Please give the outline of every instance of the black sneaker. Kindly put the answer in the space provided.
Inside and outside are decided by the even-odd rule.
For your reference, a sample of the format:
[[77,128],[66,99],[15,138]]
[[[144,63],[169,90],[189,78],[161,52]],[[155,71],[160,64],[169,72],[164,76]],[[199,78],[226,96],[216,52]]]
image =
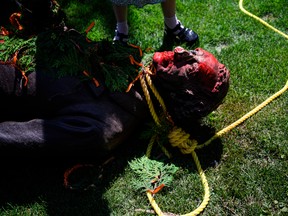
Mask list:
[[171,29],[165,24],[165,35],[169,37],[179,43],[186,43],[189,47],[195,46],[199,44],[199,38],[197,33],[190,29],[185,27],[179,22],[176,26],[175,28]]
[[126,46],[128,43],[128,35],[126,35],[117,31],[116,29],[115,31],[115,35],[113,39],[113,44],[117,43],[121,43],[121,44]]

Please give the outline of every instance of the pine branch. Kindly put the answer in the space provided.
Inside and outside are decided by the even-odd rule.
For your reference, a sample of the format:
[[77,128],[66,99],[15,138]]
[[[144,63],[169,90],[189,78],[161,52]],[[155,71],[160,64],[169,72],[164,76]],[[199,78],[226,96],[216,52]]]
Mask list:
[[164,164],[163,162],[155,161],[157,160],[152,160],[145,156],[142,156],[144,157],[134,159],[130,162],[129,163],[130,168],[134,171],[135,175],[135,176],[132,182],[132,186],[137,190],[142,190],[146,191],[149,190],[153,190],[161,185],[170,186],[172,182],[173,178],[173,176],[179,168],[172,164]]

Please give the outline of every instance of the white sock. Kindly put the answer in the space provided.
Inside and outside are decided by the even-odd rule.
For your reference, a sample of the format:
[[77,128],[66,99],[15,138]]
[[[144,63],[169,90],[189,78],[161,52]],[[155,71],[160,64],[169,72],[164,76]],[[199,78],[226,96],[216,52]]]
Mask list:
[[116,28],[119,33],[124,33],[122,34],[128,35],[128,30],[129,30],[127,21],[123,21],[125,22],[118,22],[116,26]]
[[179,21],[176,16],[175,14],[174,16],[169,18],[165,17],[164,16],[164,21],[166,25],[167,25],[169,29],[174,29],[179,22]]

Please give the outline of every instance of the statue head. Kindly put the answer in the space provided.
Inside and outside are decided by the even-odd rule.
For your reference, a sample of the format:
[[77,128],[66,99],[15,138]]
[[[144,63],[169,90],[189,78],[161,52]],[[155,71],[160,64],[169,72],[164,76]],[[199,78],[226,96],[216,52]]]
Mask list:
[[184,121],[196,120],[206,116],[217,108],[222,102],[228,91],[230,74],[229,70],[215,58],[213,54],[201,48],[197,48],[194,50],[187,50],[179,46],[172,51],[156,52],[153,57],[153,64],[156,69],[156,75],[151,77],[154,80],[156,85],[164,100],[168,110],[174,121],[181,123]]

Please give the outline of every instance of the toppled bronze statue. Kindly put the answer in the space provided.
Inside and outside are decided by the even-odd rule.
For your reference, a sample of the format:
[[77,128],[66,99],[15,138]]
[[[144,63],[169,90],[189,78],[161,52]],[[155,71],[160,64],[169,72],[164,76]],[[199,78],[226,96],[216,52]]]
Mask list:
[[[125,47],[117,47],[106,41],[98,42],[90,42],[85,36],[72,29],[67,29],[60,21],[57,25],[49,23],[46,28],[42,26],[41,30],[33,29],[35,41],[28,37],[24,37],[32,43],[31,50],[27,51],[27,44],[11,53],[10,58],[4,57],[8,52],[10,35],[2,28],[1,45],[0,68],[0,91],[1,105],[0,128],[0,147],[12,147],[28,149],[45,147],[66,148],[96,148],[100,150],[111,150],[122,143],[148,119],[149,111],[142,89],[136,81],[130,91],[125,92],[120,84],[125,86],[136,77],[135,66],[130,66],[131,55],[141,62],[141,58],[135,54],[138,49]],[[177,125],[183,126],[207,116],[221,104],[228,91],[230,74],[226,67],[222,64],[210,53],[200,48],[192,50],[186,50],[181,47],[177,47],[172,51],[155,52],[152,59],[146,65],[153,67],[155,71],[150,75],[152,80],[167,106],[168,113]],[[19,32],[22,40],[19,44],[23,42],[23,33]],[[20,65],[20,57],[26,61]],[[26,59],[30,54],[31,60]]]

